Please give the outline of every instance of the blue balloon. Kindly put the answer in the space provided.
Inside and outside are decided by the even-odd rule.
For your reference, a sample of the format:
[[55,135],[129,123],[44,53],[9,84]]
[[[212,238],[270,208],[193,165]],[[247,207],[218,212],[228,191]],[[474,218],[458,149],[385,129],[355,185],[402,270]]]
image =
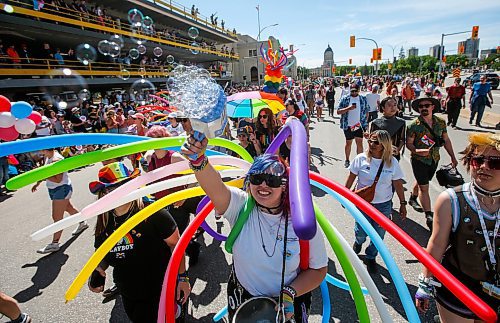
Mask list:
[[12,103],[11,110],[12,115],[15,117],[19,119],[27,118],[32,112],[32,106],[28,103],[24,101],[17,101],[19,102]]

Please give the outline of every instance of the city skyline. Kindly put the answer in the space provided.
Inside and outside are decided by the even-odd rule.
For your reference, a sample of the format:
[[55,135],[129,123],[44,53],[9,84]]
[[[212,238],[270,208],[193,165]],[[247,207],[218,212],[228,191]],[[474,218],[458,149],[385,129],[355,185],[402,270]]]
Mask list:
[[[391,59],[393,46],[396,58],[402,45],[406,56],[409,48],[417,47],[420,55],[426,55],[431,47],[440,43],[442,34],[472,30],[473,25],[479,25],[480,49],[496,48],[500,43],[500,22],[497,18],[500,8],[500,2],[492,0],[477,2],[472,5],[464,0],[454,1],[452,6],[447,2],[433,2],[429,0],[423,0],[419,2],[400,2],[364,0],[353,6],[348,3],[333,3],[323,0],[307,3],[308,7],[296,0],[289,1],[285,4],[273,2],[238,2],[223,0],[215,2],[191,1],[204,16],[214,13],[224,20],[227,28],[236,28],[237,32],[249,35],[256,38],[258,33],[257,6],[260,12],[261,40],[271,35],[279,39],[284,48],[293,43],[298,50],[296,54],[299,66],[318,67],[322,64],[324,51],[330,43],[335,55],[335,61],[345,61],[352,57],[353,64],[362,65],[369,64],[374,43],[367,41],[358,40],[355,48],[349,48],[349,35],[375,39],[383,50],[383,59]],[[456,54],[457,43],[471,37],[471,33],[446,37],[444,43],[445,51],[450,50],[450,54]]]

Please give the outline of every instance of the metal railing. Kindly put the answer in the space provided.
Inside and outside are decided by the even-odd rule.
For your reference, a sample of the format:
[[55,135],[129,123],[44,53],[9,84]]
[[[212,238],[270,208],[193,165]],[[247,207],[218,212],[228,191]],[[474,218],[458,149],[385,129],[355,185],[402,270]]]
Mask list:
[[[13,62],[13,59],[7,58],[3,58],[8,60],[8,62],[0,62],[0,76],[40,76],[53,77],[79,75],[90,77],[118,77],[124,79],[134,76],[146,78],[157,77],[167,77],[172,68],[171,66],[160,66],[150,65],[130,64],[95,62],[86,65],[78,61],[65,59],[63,65],[57,59],[15,58],[20,62]],[[221,73],[215,69],[208,69],[213,77],[220,77]]]
[[216,25],[211,23],[207,17],[198,13],[199,14],[191,14],[191,9],[187,8],[183,5],[174,1],[170,0],[166,1],[160,0],[146,0],[152,3],[156,4],[162,7],[176,12],[186,17],[194,20],[197,22],[206,26],[217,30],[228,35],[236,40],[238,35],[227,28],[222,28],[222,26]]
[[[146,40],[175,47],[183,48],[233,59],[239,59],[238,55],[233,54],[201,46],[192,46],[192,41],[187,39],[177,37],[174,35],[170,36],[166,36],[161,32],[153,31],[152,33],[146,32],[138,28],[133,28],[131,24],[122,22],[119,20],[107,19],[71,9],[66,7],[49,4],[45,4],[41,11],[31,9],[31,5],[18,0],[10,0],[9,3],[13,10],[13,14],[27,15],[38,19],[42,19],[52,21],[57,24],[62,23],[80,27],[83,30],[87,28],[117,34],[133,38]],[[3,10],[6,4],[0,4],[0,9]]]

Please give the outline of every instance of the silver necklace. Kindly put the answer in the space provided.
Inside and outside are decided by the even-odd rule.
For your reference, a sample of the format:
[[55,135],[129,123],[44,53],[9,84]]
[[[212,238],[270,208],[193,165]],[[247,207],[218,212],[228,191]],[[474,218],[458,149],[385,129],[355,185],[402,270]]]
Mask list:
[[259,228],[261,240],[261,244],[264,251],[269,258],[272,258],[274,255],[276,251],[276,248],[278,240],[279,230],[281,226],[281,220],[282,216],[280,216],[280,219],[279,224],[277,229],[276,234],[275,240],[272,253],[270,255],[266,248],[263,237],[260,215],[261,211],[259,209],[258,212],[257,212]]

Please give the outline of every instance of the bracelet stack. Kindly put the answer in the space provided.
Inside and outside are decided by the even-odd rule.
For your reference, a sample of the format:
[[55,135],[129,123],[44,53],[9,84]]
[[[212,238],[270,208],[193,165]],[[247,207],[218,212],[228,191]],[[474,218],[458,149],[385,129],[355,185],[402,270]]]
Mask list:
[[[207,166],[208,162],[208,158],[204,155],[197,160],[198,161],[191,162],[189,163],[190,167],[193,172],[197,172],[201,171]],[[201,163],[199,163],[199,160],[201,160]]]
[[189,283],[189,278],[187,272],[185,272],[181,274],[178,274],[178,282],[185,282]]

